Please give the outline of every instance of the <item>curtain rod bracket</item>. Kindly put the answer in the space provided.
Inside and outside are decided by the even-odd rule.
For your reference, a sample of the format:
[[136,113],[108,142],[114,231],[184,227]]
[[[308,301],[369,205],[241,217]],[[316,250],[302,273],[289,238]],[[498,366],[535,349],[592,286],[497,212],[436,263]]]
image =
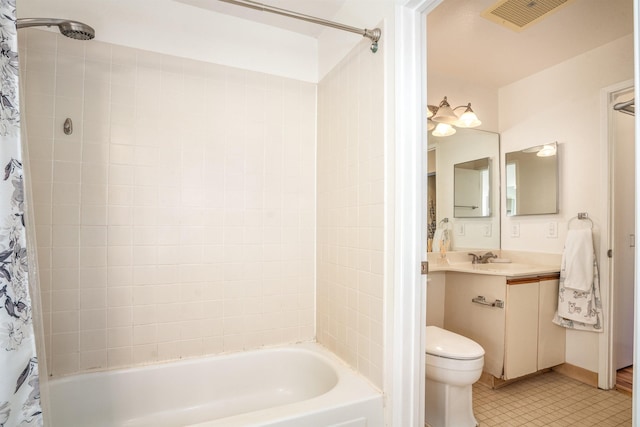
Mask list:
[[370,49],[372,53],[376,53],[378,50],[378,42],[381,36],[381,30],[378,28],[376,28],[371,30],[367,29],[364,29],[364,33],[363,36],[369,38],[372,42]]

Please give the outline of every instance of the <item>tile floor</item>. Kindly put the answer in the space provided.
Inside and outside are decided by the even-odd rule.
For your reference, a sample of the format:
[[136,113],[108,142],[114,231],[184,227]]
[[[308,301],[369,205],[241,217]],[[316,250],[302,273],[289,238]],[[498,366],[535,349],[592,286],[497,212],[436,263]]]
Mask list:
[[614,390],[606,391],[594,388],[554,372],[550,372],[535,377],[517,382],[495,390],[476,383],[473,388],[474,412],[480,427],[507,426],[519,427],[524,426],[551,426],[558,427],[581,426],[632,426],[632,401],[630,396]]

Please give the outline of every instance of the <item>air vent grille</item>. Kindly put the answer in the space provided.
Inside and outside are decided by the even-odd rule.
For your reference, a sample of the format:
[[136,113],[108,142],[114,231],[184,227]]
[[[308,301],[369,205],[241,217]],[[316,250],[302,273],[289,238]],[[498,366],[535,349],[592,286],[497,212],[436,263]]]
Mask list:
[[511,29],[515,31],[521,31],[548,16],[575,0],[501,0],[484,11],[480,14],[485,18]]

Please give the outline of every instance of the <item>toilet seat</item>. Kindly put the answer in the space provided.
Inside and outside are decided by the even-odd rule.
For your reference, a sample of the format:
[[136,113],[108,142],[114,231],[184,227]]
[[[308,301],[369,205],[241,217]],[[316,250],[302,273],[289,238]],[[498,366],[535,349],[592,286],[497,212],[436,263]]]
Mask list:
[[432,368],[436,368],[445,370],[462,372],[482,370],[484,363],[484,358],[483,356],[473,359],[455,359],[437,356],[427,353],[425,359],[426,369],[430,371]]
[[463,336],[443,329],[435,326],[426,326],[426,354],[436,356],[442,358],[456,360],[471,360],[483,358],[485,353],[483,348],[477,343],[470,339]]

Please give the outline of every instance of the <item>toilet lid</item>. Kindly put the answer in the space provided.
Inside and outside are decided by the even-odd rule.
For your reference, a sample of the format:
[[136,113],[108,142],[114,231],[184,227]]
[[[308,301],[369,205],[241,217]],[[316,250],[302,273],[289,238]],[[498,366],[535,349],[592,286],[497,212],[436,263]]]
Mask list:
[[479,344],[472,340],[463,336],[440,328],[435,326],[426,326],[426,353],[437,356],[454,359],[475,359],[483,356],[485,352]]

